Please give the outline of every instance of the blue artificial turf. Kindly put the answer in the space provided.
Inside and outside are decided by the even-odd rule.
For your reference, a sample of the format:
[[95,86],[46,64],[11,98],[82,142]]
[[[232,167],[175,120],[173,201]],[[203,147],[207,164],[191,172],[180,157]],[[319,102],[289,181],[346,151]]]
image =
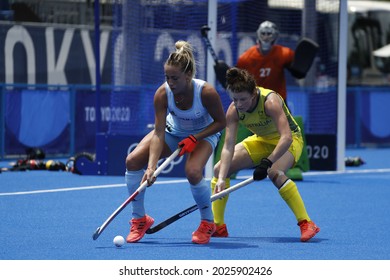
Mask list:
[[[191,233],[199,226],[199,215],[197,211],[181,219],[158,232],[144,237],[139,243],[127,244],[120,248],[114,247],[112,240],[117,235],[126,236],[129,229],[130,205],[119,214],[96,241],[92,239],[93,233],[128,196],[123,176],[82,176],[64,172],[45,171],[3,172],[0,176],[0,260],[387,260],[390,256],[390,217],[387,213],[390,195],[390,166],[385,159],[390,157],[390,149],[356,149],[347,151],[347,156],[361,156],[367,163],[359,167],[349,167],[345,173],[311,172],[304,173],[304,180],[296,183],[310,215],[322,231],[308,243],[299,242],[300,232],[294,216],[269,180],[253,183],[231,194],[226,213],[226,220],[230,236],[226,238],[213,238],[208,245],[191,244]],[[155,218],[156,224],[194,204],[188,184],[185,178],[158,178],[156,184],[147,189],[146,200],[147,213]],[[251,169],[240,172],[232,185],[251,175]]]

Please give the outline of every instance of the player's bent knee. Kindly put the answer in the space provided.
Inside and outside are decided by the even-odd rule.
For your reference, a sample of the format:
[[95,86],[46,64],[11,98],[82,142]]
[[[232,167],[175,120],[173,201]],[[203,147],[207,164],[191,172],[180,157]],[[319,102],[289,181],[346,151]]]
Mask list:
[[137,171],[143,169],[147,163],[147,158],[145,157],[136,156],[138,155],[136,154],[129,153],[131,154],[127,155],[125,162],[126,169],[130,171]]
[[279,181],[285,181],[285,178],[287,178],[287,176],[285,176],[284,172],[280,170],[276,169],[270,168],[268,172],[268,176],[274,184],[275,185],[277,186]]
[[191,169],[186,169],[186,176],[189,182],[194,185],[198,183],[203,177],[203,170],[201,169],[193,168]]
[[132,171],[138,170],[142,168],[142,166],[140,166],[136,160],[137,159],[132,158],[131,155],[128,155],[125,162],[126,168],[127,170]]

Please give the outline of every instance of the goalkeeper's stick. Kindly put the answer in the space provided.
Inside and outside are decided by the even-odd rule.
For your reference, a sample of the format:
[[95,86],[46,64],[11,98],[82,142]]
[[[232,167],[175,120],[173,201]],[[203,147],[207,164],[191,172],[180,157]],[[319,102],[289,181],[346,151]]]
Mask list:
[[[144,181],[131,196],[124,201],[120,206],[120,207],[115,210],[100,227],[99,226],[93,235],[93,240],[96,240],[100,235],[103,231],[118,214],[132,201],[136,198],[138,194],[142,192],[148,185],[147,181]],[[182,148],[179,148],[169,157],[155,170],[154,175],[156,177],[164,170],[179,153],[181,149]]]
[[206,25],[205,25],[201,27],[201,32],[202,38],[203,38],[208,50],[209,50],[215,63],[214,68],[217,80],[218,80],[225,89],[226,86],[226,73],[227,71],[230,67],[222,60],[218,60],[218,57],[207,35],[207,33],[210,29],[211,28]]
[[[146,232],[148,234],[152,234],[157,232],[174,222],[195,211],[198,209],[198,205],[194,205],[184,210],[169,218],[157,225],[153,227],[148,229]],[[209,200],[214,201],[223,197],[234,191],[239,189],[253,182],[253,177],[251,177],[227,189],[223,191],[213,195]]]
[[208,50],[209,50],[216,64],[218,64],[218,57],[215,52],[208,37],[207,33],[210,29],[211,28],[206,25],[205,25],[201,27],[201,32],[202,38],[203,38]]

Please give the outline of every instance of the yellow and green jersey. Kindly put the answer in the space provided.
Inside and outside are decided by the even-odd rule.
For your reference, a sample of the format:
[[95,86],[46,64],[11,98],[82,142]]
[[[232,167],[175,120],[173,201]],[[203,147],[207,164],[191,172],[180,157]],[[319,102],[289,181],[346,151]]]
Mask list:
[[[255,134],[269,139],[274,138],[280,137],[279,133],[271,117],[266,115],[264,105],[265,101],[269,94],[273,92],[278,94],[272,90],[266,89],[261,87],[257,87],[259,96],[257,106],[250,112],[238,112],[239,121],[242,125]],[[283,99],[278,95],[281,99],[283,103],[283,110],[288,120],[289,126],[292,133],[300,133],[300,129],[298,125],[292,116]]]

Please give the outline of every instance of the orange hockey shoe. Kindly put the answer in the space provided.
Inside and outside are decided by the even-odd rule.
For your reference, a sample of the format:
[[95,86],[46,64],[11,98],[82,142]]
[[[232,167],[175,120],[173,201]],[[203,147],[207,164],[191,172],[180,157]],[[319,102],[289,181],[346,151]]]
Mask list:
[[201,244],[205,244],[209,242],[212,235],[215,232],[216,228],[215,224],[212,222],[208,222],[204,220],[202,220],[200,224],[200,225],[196,231],[192,233],[192,242],[194,243]]
[[305,242],[309,240],[315,236],[320,230],[320,228],[312,221],[308,222],[307,220],[303,220],[298,223],[301,231],[301,236],[300,240],[303,242]]
[[134,217],[130,222],[131,226],[129,235],[127,236],[126,241],[128,243],[133,243],[137,242],[141,239],[142,239],[148,229],[152,226],[154,222],[153,218],[147,215],[144,216],[144,217],[136,219]]
[[227,229],[226,224],[221,224],[223,225],[216,225],[216,229],[214,233],[213,232],[212,237],[228,237],[228,233]]

